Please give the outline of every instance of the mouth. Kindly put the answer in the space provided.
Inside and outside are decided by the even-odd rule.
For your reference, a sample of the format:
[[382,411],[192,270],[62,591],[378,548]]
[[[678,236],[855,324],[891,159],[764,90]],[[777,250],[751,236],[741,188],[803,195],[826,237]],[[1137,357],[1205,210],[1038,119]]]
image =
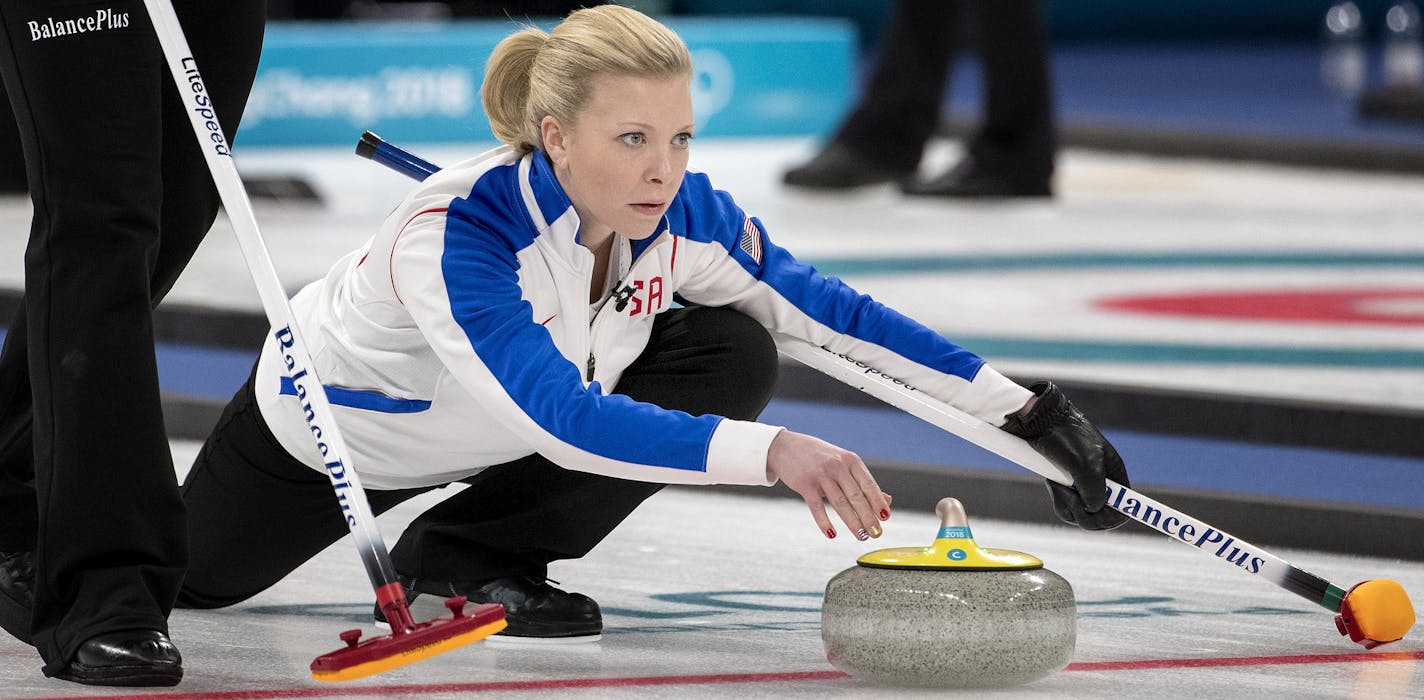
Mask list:
[[655,216],[660,215],[665,208],[667,204],[666,202],[641,202],[628,205],[640,214],[647,216]]

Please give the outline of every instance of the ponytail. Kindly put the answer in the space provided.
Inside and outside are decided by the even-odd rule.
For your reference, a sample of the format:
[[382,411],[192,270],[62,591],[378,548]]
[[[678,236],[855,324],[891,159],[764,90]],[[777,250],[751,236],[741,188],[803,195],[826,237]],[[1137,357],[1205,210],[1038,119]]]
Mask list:
[[538,124],[528,119],[528,105],[532,70],[540,50],[550,37],[544,31],[531,27],[512,34],[499,42],[489,58],[481,91],[481,100],[494,135],[501,141],[514,147],[521,155],[532,151],[540,141]]

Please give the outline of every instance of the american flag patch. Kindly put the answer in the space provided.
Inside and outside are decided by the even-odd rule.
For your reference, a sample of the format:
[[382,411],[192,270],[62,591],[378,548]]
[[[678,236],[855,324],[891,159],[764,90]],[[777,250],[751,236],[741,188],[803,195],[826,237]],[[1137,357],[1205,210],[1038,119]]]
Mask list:
[[739,247],[757,264],[762,264],[762,250],[761,233],[750,217],[746,217],[743,228]]

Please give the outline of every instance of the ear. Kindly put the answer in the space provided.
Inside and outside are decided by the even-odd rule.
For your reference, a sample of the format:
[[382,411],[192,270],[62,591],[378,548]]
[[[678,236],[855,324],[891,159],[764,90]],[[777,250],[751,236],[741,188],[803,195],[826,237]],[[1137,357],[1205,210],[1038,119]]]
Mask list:
[[541,139],[543,143],[543,149],[554,165],[560,165],[565,161],[567,154],[565,143],[566,132],[557,119],[550,115],[546,115],[540,122]]

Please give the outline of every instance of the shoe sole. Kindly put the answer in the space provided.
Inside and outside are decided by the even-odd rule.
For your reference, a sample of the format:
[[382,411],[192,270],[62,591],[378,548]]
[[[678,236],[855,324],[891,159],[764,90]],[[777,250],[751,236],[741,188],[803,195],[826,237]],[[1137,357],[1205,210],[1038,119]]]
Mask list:
[[80,664],[72,663],[68,667],[54,676],[59,679],[87,685],[139,687],[176,686],[183,678],[183,671],[181,667],[158,669],[148,666],[87,667]]
[[542,637],[510,635],[502,632],[486,638],[485,642],[500,646],[564,646],[588,644],[600,641],[602,637],[601,632],[587,635],[556,637]]
[[807,192],[836,193],[843,193],[863,188],[877,188],[895,184],[896,179],[887,179],[853,183],[827,183],[783,182],[783,186]]
[[[485,642],[500,645],[569,645],[590,643],[600,641],[602,637],[601,632],[591,634],[553,637],[512,635],[504,632],[500,632],[485,638]],[[377,620],[373,622],[375,627],[389,633],[391,629],[388,622]]]
[[[545,636],[512,634],[507,629],[484,639],[486,643],[492,642],[498,645],[573,645],[597,642],[602,638],[601,631],[581,634]],[[417,597],[419,603],[412,601],[410,605],[412,616],[418,619],[425,619],[421,614],[438,616],[442,613],[449,614],[443,607],[443,597],[438,594],[424,594]],[[373,619],[374,626],[388,633],[392,630],[387,620]],[[433,601],[442,601],[438,605]]]

